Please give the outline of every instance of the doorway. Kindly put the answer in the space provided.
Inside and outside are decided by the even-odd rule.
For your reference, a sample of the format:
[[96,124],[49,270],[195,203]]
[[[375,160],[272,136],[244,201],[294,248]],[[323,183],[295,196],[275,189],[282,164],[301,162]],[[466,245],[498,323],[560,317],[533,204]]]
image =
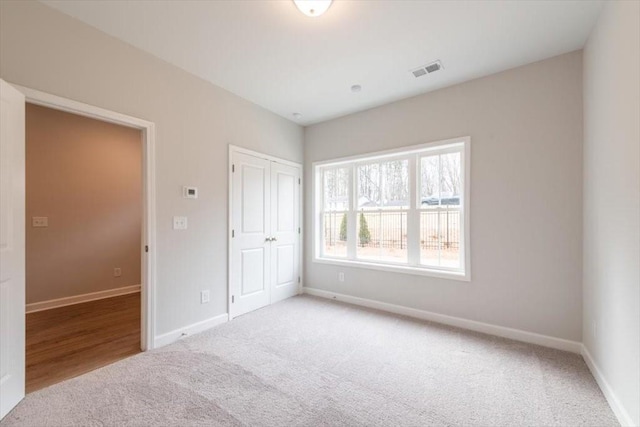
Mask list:
[[2,266],[0,302],[2,317],[0,325],[0,354],[0,366],[3,376],[0,386],[0,419],[24,397],[25,391],[25,264],[25,230],[30,224],[25,224],[25,134],[25,103],[42,106],[140,130],[142,142],[142,239],[139,250],[141,254],[140,307],[140,342],[142,351],[154,348],[155,290],[155,222],[155,125],[151,122],[13,84],[0,80],[2,100],[2,135],[0,143],[2,161],[0,172],[2,176],[0,220],[2,231],[0,235],[0,258]]
[[26,389],[28,393],[108,364],[141,351],[140,332],[141,311],[140,306],[142,219],[142,135],[140,130],[33,104],[27,102],[25,112],[26,219]]
[[229,306],[229,314],[232,318],[298,294],[301,289],[301,252],[302,244],[301,221],[301,165],[281,159],[237,147],[230,146],[230,181]]

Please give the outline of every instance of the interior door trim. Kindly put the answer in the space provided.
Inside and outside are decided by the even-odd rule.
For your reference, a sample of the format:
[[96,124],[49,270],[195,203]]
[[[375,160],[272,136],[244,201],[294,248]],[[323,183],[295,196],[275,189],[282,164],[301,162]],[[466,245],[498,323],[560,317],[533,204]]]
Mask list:
[[155,310],[156,286],[156,207],[155,172],[155,124],[152,122],[76,101],[15,84],[10,83],[25,95],[26,102],[107,122],[141,130],[142,134],[143,160],[142,168],[143,176],[143,207],[141,253],[142,268],[141,287],[141,351],[147,351],[156,347],[155,324],[156,315]]

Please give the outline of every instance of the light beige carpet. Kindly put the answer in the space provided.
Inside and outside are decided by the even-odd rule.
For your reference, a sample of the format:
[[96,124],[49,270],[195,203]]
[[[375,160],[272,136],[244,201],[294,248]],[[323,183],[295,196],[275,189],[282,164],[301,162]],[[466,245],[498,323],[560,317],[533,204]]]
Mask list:
[[617,425],[616,419],[580,356],[311,297],[299,296],[237,318],[231,322],[157,350],[138,355],[93,372],[31,394],[2,421],[1,426],[193,426],[473,426],[604,426]]

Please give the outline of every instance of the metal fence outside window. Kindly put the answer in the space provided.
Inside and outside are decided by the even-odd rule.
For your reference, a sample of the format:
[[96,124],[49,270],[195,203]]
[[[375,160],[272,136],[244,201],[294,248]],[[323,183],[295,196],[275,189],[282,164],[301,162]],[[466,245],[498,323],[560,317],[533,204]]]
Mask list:
[[[356,234],[358,238],[358,245],[362,247],[377,247],[399,249],[405,249],[407,244],[407,212],[390,211],[382,211],[368,212],[357,213]],[[460,249],[460,211],[456,209],[434,209],[420,211],[420,245],[422,249]],[[332,246],[346,241],[346,213],[342,212],[324,213],[324,237],[326,246]],[[361,214],[364,215],[369,233],[369,242],[363,242],[360,237],[361,226],[360,222]]]

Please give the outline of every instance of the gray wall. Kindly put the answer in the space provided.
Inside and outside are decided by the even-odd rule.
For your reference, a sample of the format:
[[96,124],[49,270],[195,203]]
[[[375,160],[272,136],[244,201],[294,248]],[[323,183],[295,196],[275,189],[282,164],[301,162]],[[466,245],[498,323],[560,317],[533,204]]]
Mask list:
[[[582,327],[582,53],[574,52],[568,54],[309,127],[305,128],[306,208],[306,245],[305,286],[489,323],[581,342]],[[471,136],[471,281],[467,282],[320,264],[312,262],[312,162],[466,135]],[[338,282],[339,271],[345,272],[345,283]]]
[[[1,2],[0,8],[0,77],[10,82],[155,122],[156,130],[157,218],[157,308],[156,333],[162,334],[227,312],[227,144],[234,144],[295,161],[303,160],[303,129],[299,126],[86,25],[37,2]],[[189,220],[189,230],[172,231],[172,215],[187,215]],[[182,185],[199,186],[199,197],[196,201],[181,198]],[[202,305],[199,301],[199,292],[205,289],[211,290],[211,303]]]
[[640,425],[640,82],[640,2],[607,2],[597,24],[587,43],[584,53],[584,308],[583,336],[584,343],[594,362],[635,425]]

